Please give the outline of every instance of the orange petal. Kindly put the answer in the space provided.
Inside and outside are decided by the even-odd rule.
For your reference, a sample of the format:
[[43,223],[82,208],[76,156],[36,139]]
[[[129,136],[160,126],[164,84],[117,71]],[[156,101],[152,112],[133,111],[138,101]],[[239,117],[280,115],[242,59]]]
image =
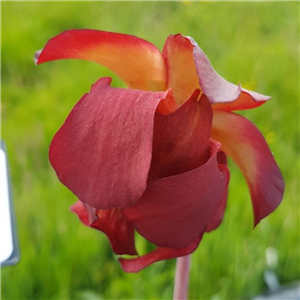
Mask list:
[[214,112],[212,131],[212,138],[220,142],[225,153],[229,155],[234,160],[241,170],[244,175],[249,187],[251,195],[254,214],[254,225],[257,225],[261,220],[272,212],[280,203],[283,197],[284,185],[282,175],[264,138],[257,128],[248,120],[236,114],[228,112]]
[[219,75],[213,68],[208,58],[193,39],[178,34],[169,36],[164,47],[163,53],[166,63],[168,76],[167,86],[172,88],[175,99],[179,105],[186,101],[195,89],[200,89],[207,97],[215,110],[223,110],[227,111],[253,108],[261,105],[271,97],[249,91],[227,81]]
[[180,105],[188,99],[195,89],[200,89],[199,81],[196,70],[193,54],[193,49],[194,47],[188,38],[185,37],[180,34],[175,35],[170,35],[167,39],[163,51],[163,55],[166,61],[166,65],[168,74],[168,79],[167,86],[172,89],[176,102]]
[[69,30],[64,32],[49,40],[44,49],[36,53],[36,63],[39,64],[49,61],[63,59],[80,59],[93,61],[105,66],[110,69],[120,77],[129,87],[139,89],[156,91],[165,90],[166,84],[166,76],[165,63],[161,53],[154,45],[142,39],[130,35],[85,29],[80,30]]

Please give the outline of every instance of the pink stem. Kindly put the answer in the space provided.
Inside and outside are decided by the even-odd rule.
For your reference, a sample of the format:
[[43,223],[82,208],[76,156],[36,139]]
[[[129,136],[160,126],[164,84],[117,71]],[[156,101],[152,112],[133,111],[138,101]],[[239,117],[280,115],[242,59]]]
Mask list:
[[175,279],[173,300],[187,300],[188,295],[189,275],[190,265],[191,255],[187,255],[187,256],[177,258],[176,269]]

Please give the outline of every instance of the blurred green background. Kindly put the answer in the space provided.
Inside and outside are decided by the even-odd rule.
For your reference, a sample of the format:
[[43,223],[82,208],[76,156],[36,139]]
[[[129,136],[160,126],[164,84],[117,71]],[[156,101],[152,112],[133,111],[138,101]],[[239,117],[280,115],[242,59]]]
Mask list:
[[[165,40],[170,33],[179,33],[193,37],[205,52],[218,72],[229,81],[271,96],[272,100],[260,108],[242,113],[256,124],[265,136],[285,178],[286,186],[284,201],[278,209],[253,230],[252,210],[246,184],[239,169],[230,160],[231,178],[229,200],[224,222],[218,230],[205,236],[197,251],[193,254],[190,287],[190,299],[249,299],[264,290],[263,274],[267,267],[265,256],[266,249],[273,246],[278,252],[278,266],[274,269],[282,284],[299,280],[299,37],[299,3],[295,2],[124,2],[2,2],[2,42],[1,46],[2,56],[2,138],[6,141],[11,168],[11,175],[21,251],[21,260],[16,266],[2,268],[2,299],[170,299],[172,295],[175,260],[159,262],[136,274],[127,274],[122,271],[105,235],[81,225],[76,216],[69,212],[69,207],[77,198],[59,182],[48,161],[48,148],[52,138],[74,105],[99,77],[112,76],[114,86],[123,86],[122,82],[111,72],[95,63],[84,61],[61,61],[35,66],[33,60],[35,51],[41,49],[50,38],[65,30],[75,28],[90,28],[132,34],[143,38],[162,48]],[[138,238],[138,249],[142,252],[148,251],[152,246]]]

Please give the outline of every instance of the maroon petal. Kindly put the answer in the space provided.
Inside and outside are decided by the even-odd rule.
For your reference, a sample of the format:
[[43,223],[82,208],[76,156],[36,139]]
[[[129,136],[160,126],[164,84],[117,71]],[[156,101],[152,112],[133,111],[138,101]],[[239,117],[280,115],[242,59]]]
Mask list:
[[170,97],[168,92],[149,92],[137,90],[113,88],[109,86],[111,79],[102,77],[92,88],[91,92],[87,94],[79,101],[55,136],[50,147],[50,160],[61,182],[65,185],[83,202],[93,207],[104,209],[115,207],[124,207],[134,204],[140,197],[146,188],[147,184],[147,178],[151,161],[154,119],[155,111],[160,101]]
[[191,244],[184,248],[180,249],[175,249],[163,247],[160,247],[149,253],[143,256],[131,259],[127,259],[121,258],[119,260],[124,271],[130,273],[134,273],[138,272],[146,267],[151,264],[158,261],[170,259],[188,255],[196,250],[202,238],[202,234],[200,234]]
[[[208,225],[205,230],[207,232],[214,230],[219,227],[222,222],[224,217],[224,213],[226,208],[227,203],[228,191],[228,185],[221,200],[221,201],[218,207],[211,220],[209,221]],[[219,151],[217,154],[217,159],[218,163],[227,166],[227,158],[226,154],[222,151]]]
[[240,116],[230,112],[215,112],[213,117],[212,138],[222,143],[222,148],[226,154],[230,156],[240,168],[248,184],[250,190],[254,215],[254,225],[257,225],[261,220],[272,212],[280,203],[283,197],[284,183],[281,173],[264,138],[257,128],[248,120]]
[[205,163],[208,159],[210,155],[209,140],[211,130],[212,116],[212,109],[206,97],[202,96],[198,102],[199,90],[196,90],[187,101],[174,112],[168,115],[162,115],[156,112],[154,124],[153,150],[151,167],[149,174],[149,180],[165,177],[178,174],[189,171]]
[[71,206],[71,211],[78,215],[83,224],[89,227],[94,228],[105,233],[109,239],[114,253],[121,255],[124,254],[133,255],[137,255],[134,243],[134,229],[132,224],[128,223],[120,208],[116,208],[104,210],[95,209],[87,205],[82,203],[81,201],[78,201]]
[[224,213],[226,208],[227,202],[228,190],[227,187],[220,202],[216,212],[215,212],[213,216],[209,222],[205,230],[207,233],[216,229],[220,226],[222,222],[224,217]]
[[124,213],[129,221],[133,223],[136,230],[145,238],[156,245],[162,247],[167,247],[179,249],[184,248],[191,244],[200,233],[204,231],[207,225],[217,209],[227,186],[229,175],[228,169],[223,164],[218,167],[217,158],[218,145],[212,141],[212,155],[208,161],[203,165],[191,171],[177,175],[156,180],[149,182],[146,191],[135,205],[124,209]]

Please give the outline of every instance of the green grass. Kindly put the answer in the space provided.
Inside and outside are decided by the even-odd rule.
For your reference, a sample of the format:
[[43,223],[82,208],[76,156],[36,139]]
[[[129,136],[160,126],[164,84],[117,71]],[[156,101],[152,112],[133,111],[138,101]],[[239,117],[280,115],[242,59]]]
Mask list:
[[[100,76],[113,76],[113,85],[122,86],[121,82],[113,73],[94,63],[82,61],[60,61],[38,66],[34,65],[33,58],[35,51],[42,48],[48,39],[67,29],[76,28],[91,28],[132,34],[150,41],[161,49],[167,36],[171,33],[179,32],[193,37],[208,56],[216,70],[224,77],[230,81],[272,96],[272,100],[260,108],[242,113],[258,125],[266,138],[285,178],[286,190],[283,202],[277,210],[252,231],[252,212],[247,187],[238,168],[230,161],[231,177],[229,200],[224,222],[218,230],[205,236],[200,246],[193,255],[190,288],[190,299],[248,299],[264,290],[263,273],[266,268],[265,251],[268,247],[275,247],[279,254],[279,263],[276,272],[283,284],[299,279],[299,92],[299,3],[295,2],[225,2],[64,2],[2,2],[2,70],[2,137],[6,142],[9,156],[22,259],[16,266],[2,268],[2,299],[170,299],[172,295],[175,260],[157,263],[136,274],[127,274],[122,271],[104,235],[82,226],[74,215],[69,212],[69,206],[76,201],[75,196],[59,183],[48,161],[48,147],[52,138],[73,106]],[[151,246],[138,239],[139,248],[145,251]]]

